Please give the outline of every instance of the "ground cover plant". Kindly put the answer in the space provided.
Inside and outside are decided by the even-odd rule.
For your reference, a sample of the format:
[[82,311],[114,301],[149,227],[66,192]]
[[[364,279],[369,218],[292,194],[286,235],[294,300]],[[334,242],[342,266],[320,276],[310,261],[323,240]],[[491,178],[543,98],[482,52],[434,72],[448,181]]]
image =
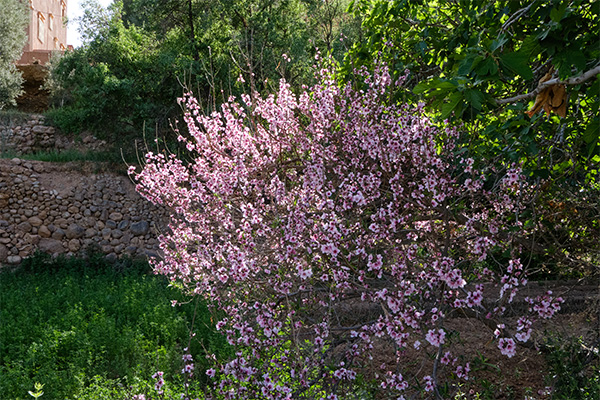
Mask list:
[[458,128],[433,122],[423,111],[423,103],[414,106],[395,103],[391,94],[404,80],[392,80],[387,66],[379,63],[374,72],[356,71],[360,80],[341,85],[331,67],[323,67],[317,72],[319,83],[297,96],[283,80],[277,93],[263,98],[256,93],[228,101],[219,112],[204,116],[197,100],[189,93],[184,97],[186,130],[179,137],[192,156],[182,161],[174,154],[147,154],[145,167],[139,174],[132,168],[140,192],[150,200],[170,207],[174,211],[170,228],[160,239],[165,256],[154,269],[180,283],[185,291],[203,296],[227,315],[215,324],[237,350],[235,357],[206,371],[216,381],[210,395],[219,398],[281,399],[344,398],[360,391],[379,398],[401,398],[421,393],[429,397],[446,398],[458,394],[462,383],[477,376],[456,348],[458,331],[448,329],[449,317],[461,313],[478,319],[487,326],[498,353],[510,358],[529,343],[534,321],[553,317],[563,300],[549,292],[533,298],[525,297],[525,310],[512,309],[512,302],[527,285],[527,254],[520,243],[535,227],[522,226],[522,212],[535,193],[516,162],[490,163],[478,159],[476,168]]
[[[61,258],[53,260],[48,256],[38,255],[24,261],[16,271],[3,270],[0,274],[1,291],[0,328],[0,393],[2,398],[23,399],[30,398],[28,391],[33,389],[36,382],[44,385],[42,399],[113,399],[130,397],[130,385],[138,391],[148,390],[154,383],[150,377],[156,369],[162,370],[172,381],[171,387],[182,389],[182,382],[176,378],[183,363],[180,356],[187,346],[202,366],[204,349],[212,349],[219,352],[225,349],[224,341],[211,327],[204,305],[192,303],[173,308],[169,299],[185,300],[178,291],[168,287],[165,279],[149,274],[148,264],[123,260],[114,264],[107,263],[100,255],[85,259]],[[190,342],[190,331],[195,311],[197,311],[194,325],[195,339]],[[202,378],[194,383],[202,385]]]

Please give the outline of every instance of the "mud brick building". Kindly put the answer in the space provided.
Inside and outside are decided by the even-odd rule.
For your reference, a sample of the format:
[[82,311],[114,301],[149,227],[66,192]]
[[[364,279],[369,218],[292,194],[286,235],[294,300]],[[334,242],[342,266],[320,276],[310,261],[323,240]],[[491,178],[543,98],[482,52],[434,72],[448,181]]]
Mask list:
[[16,65],[46,64],[50,58],[53,51],[65,51],[67,48],[67,30],[66,26],[67,6],[67,0],[24,0],[29,2],[29,24],[27,28],[27,32],[28,40],[21,59],[17,61]]

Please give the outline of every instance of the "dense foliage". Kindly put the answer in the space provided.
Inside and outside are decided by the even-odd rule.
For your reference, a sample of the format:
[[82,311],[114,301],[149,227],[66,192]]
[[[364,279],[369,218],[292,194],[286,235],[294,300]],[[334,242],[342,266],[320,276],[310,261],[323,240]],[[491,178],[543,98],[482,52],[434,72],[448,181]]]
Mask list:
[[600,211],[596,199],[600,194],[600,185],[597,178],[600,161],[600,83],[597,78],[600,73],[599,20],[600,3],[594,0],[512,1],[487,1],[355,0],[353,10],[363,17],[363,39],[346,56],[346,75],[359,65],[372,65],[373,59],[384,57],[399,75],[409,70],[408,90],[398,91],[395,97],[407,101],[425,101],[427,111],[434,113],[439,120],[446,119],[462,125],[469,134],[465,139],[474,153],[475,164],[509,160],[521,164],[530,182],[537,184],[540,195],[531,203],[524,224],[538,227],[528,246],[541,270],[576,274],[594,272],[600,255],[595,244],[600,238],[600,226],[596,217]]
[[[329,50],[340,58],[355,35],[358,24],[345,11],[347,0],[316,1],[312,0],[176,1],[161,2],[141,0],[127,0],[113,4],[107,11],[92,0],[88,0],[81,24],[85,45],[57,61],[52,70],[52,90],[56,104],[61,106],[50,113],[57,126],[68,132],[78,132],[87,128],[116,140],[127,134],[140,138],[144,125],[152,134],[169,129],[168,119],[175,116],[178,109],[175,99],[182,93],[182,85],[193,88],[202,96],[205,107],[214,109],[231,94],[243,92],[246,85],[260,91],[271,88],[282,76],[299,85],[305,82],[316,46]],[[293,61],[284,67],[279,61],[285,52]]]
[[20,72],[15,68],[14,62],[19,59],[21,55],[26,42],[26,34],[25,30],[28,19],[28,10],[23,2],[16,0],[0,0],[0,8],[2,11],[0,14],[0,109],[10,104],[15,104],[15,99],[21,92],[22,78]]
[[[470,364],[460,364],[444,322],[456,310],[477,317],[496,330],[497,350],[511,358],[530,337],[533,320],[549,318],[560,308],[561,299],[548,295],[528,300],[531,312],[510,323],[504,316],[519,289],[527,284],[527,270],[520,259],[520,240],[526,231],[520,223],[522,205],[534,193],[515,164],[474,168],[467,147],[458,145],[459,131],[448,126],[437,126],[424,114],[422,106],[399,105],[389,99],[392,91],[402,80],[393,82],[385,65],[379,65],[373,75],[361,70],[362,90],[338,86],[332,70],[324,68],[319,73],[320,83],[296,97],[283,80],[276,96],[243,96],[243,105],[232,99],[219,112],[204,117],[195,98],[189,94],[183,99],[189,136],[179,135],[194,159],[187,165],[173,155],[147,153],[145,170],[136,175],[139,191],[151,201],[167,205],[174,212],[170,229],[160,238],[165,257],[154,269],[182,283],[188,291],[204,296],[228,315],[216,324],[239,350],[236,358],[206,373],[219,378],[214,389],[226,398],[274,399],[331,398],[358,390],[357,376],[374,380],[382,395],[392,398],[422,390],[444,397],[455,392],[460,382],[469,378]],[[425,367],[418,371],[406,363],[406,348],[415,349]]]
[[[38,255],[24,261],[17,271],[0,271],[2,306],[0,310],[0,390],[2,398],[25,399],[36,381],[45,385],[43,398],[54,399],[77,398],[92,399],[127,398],[127,385],[134,385],[137,391],[149,390],[153,383],[150,377],[157,368],[164,370],[169,377],[177,376],[182,364],[181,357],[184,348],[190,346],[193,354],[198,354],[199,367],[207,364],[201,354],[210,349],[224,355],[228,353],[225,342],[210,326],[209,316],[202,304],[198,306],[193,331],[197,333],[196,340],[190,345],[189,336],[195,310],[194,303],[172,308],[170,299],[185,299],[179,291],[166,287],[165,280],[148,274],[148,264],[123,260],[111,265],[98,254],[87,259],[61,258],[52,260],[49,256]],[[177,379],[172,379],[174,385],[178,383]]]

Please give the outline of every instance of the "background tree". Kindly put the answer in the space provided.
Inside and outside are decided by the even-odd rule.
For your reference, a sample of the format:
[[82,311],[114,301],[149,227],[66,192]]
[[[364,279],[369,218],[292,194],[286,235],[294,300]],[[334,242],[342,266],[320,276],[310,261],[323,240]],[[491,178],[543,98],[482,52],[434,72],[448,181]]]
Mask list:
[[[509,160],[522,164],[526,175],[539,187],[539,195],[531,206],[529,215],[541,216],[540,220],[526,219],[527,223],[538,225],[536,252],[546,260],[539,262],[568,270],[577,265],[594,270],[594,263],[600,255],[595,245],[600,237],[600,227],[596,217],[600,211],[594,199],[599,196],[598,168],[600,164],[600,84],[597,78],[600,72],[599,17],[600,2],[593,0],[511,1],[488,1],[358,0],[351,5],[354,12],[363,17],[363,39],[347,54],[345,70],[349,75],[356,66],[370,65],[377,56],[385,57],[399,75],[410,69],[409,90],[397,91],[396,98],[412,101],[423,101],[439,120],[447,119],[463,125],[464,139],[479,154],[476,161]],[[576,238],[568,232],[584,232]],[[561,204],[560,211],[551,204]]]
[[[350,46],[359,28],[356,18],[345,12],[347,0],[330,0],[326,2],[310,0],[291,0],[181,1],[127,0],[115,3],[109,10],[104,9],[94,0],[84,3],[85,11],[82,20],[84,47],[64,56],[52,69],[53,92],[57,105],[63,106],[52,111],[51,116],[63,130],[75,132],[90,128],[102,136],[119,129],[115,140],[126,134],[133,138],[141,136],[144,124],[153,132],[158,125],[162,131],[169,132],[169,118],[175,116],[178,109],[175,101],[184,86],[194,90],[202,101],[206,112],[213,110],[231,94],[240,94],[247,85],[258,91],[271,90],[281,76],[297,87],[311,79],[307,69],[313,64],[316,46],[328,50],[341,59],[345,50],[344,45]],[[291,59],[291,63],[282,63],[284,54]],[[317,21],[310,15],[321,15]]]
[[0,0],[0,8],[2,11],[0,14],[0,109],[10,104],[15,104],[15,98],[19,96],[22,92],[22,78],[20,73],[16,68],[14,63],[21,55],[26,42],[26,36],[25,29],[28,19],[28,10],[23,2],[16,0]]

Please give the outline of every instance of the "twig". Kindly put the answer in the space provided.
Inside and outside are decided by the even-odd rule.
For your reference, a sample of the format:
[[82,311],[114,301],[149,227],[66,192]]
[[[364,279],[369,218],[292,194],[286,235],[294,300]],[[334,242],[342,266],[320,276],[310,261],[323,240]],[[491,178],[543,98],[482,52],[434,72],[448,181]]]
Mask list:
[[503,25],[500,32],[503,33],[508,29],[510,25],[511,25],[517,21],[524,15],[526,14],[535,2],[536,1],[534,1],[526,7],[520,9],[513,14]]
[[582,83],[594,77],[598,74],[600,74],[600,64],[594,68],[578,76],[567,79],[562,81],[557,78],[552,79],[539,84],[537,88],[531,92],[524,94],[504,99],[496,100],[496,104],[499,105],[518,102],[522,100],[527,100],[536,96],[544,89],[550,86],[558,84],[569,85],[577,85]]

